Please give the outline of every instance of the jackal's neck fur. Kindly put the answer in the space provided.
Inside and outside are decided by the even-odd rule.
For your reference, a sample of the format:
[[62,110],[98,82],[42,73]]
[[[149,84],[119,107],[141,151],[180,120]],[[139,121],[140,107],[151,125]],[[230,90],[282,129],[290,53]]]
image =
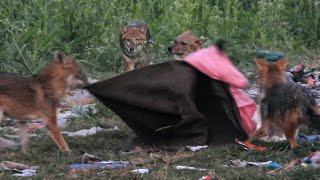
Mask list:
[[41,87],[44,91],[47,97],[53,101],[53,102],[57,102],[64,96],[67,89],[67,81],[68,75],[67,73],[63,71],[63,68],[61,64],[58,60],[55,60],[50,63],[47,66],[41,73],[34,76],[37,83],[38,82],[41,86]]
[[276,63],[267,63],[266,61],[262,60],[256,60],[256,63],[258,68],[258,72],[259,76],[260,76],[259,81],[261,87],[265,92],[266,94],[271,90],[282,85],[287,83],[287,81],[285,77],[285,70],[287,63],[288,62],[284,59],[280,59],[282,60],[278,60]]

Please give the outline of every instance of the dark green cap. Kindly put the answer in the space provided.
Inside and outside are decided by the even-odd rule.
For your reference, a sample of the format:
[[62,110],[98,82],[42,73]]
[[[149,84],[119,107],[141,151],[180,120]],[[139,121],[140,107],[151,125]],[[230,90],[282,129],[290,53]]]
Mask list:
[[263,58],[270,62],[276,62],[276,61],[285,57],[285,54],[283,52],[275,51],[264,50],[261,50],[257,51],[257,58]]

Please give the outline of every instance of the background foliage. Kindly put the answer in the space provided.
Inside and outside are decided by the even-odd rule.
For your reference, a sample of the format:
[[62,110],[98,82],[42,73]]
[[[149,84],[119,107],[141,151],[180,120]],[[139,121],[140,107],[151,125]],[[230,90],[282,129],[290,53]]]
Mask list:
[[83,63],[86,68],[92,72],[103,71],[119,71],[121,60],[121,54],[118,41],[121,26],[132,20],[143,20],[149,23],[154,42],[153,47],[154,54],[153,61],[158,62],[169,60],[169,55],[166,50],[172,40],[179,34],[187,29],[193,30],[198,36],[203,35],[213,40],[222,37],[230,42],[228,51],[237,63],[252,59],[253,48],[265,48],[281,50],[289,54],[296,53],[307,54],[312,59],[319,53],[320,35],[320,1],[316,0],[184,0],[56,0],[0,0],[0,71],[20,72],[25,74],[36,73],[52,58],[52,52],[58,50],[73,54]]

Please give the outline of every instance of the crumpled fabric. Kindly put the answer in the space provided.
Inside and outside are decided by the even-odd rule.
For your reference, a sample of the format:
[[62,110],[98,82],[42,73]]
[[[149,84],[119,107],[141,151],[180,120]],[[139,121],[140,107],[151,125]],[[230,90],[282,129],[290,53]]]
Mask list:
[[185,58],[185,62],[191,65],[198,70],[203,73],[214,79],[219,80],[225,82],[229,84],[231,93],[236,102],[238,108],[242,119],[242,125],[248,135],[252,134],[256,129],[256,123],[252,119],[254,113],[256,109],[256,103],[248,94],[244,92],[244,88],[248,87],[248,81],[244,75],[235,67],[227,55],[227,54],[220,50],[216,46],[212,46],[212,47],[201,49],[189,55]]

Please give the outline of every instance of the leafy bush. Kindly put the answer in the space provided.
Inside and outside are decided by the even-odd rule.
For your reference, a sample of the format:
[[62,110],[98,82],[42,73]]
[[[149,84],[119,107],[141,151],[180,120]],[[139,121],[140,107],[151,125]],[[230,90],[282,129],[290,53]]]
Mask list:
[[251,59],[253,48],[268,48],[282,50],[286,52],[298,52],[302,49],[313,51],[319,47],[320,41],[320,1],[308,0],[231,0],[227,1],[219,0],[121,0],[111,0],[105,1],[95,0],[3,0],[0,3],[1,8],[0,15],[0,71],[20,72],[26,74],[37,73],[52,57],[52,52],[59,50],[75,55],[88,70],[95,71],[119,71],[122,60],[119,44],[119,31],[126,22],[134,20],[143,20],[149,23],[154,41],[153,49],[154,53],[153,62],[160,62],[169,60],[169,55],[166,50],[172,40],[178,35],[187,29],[193,30],[198,36],[203,35],[211,39],[224,38],[230,42],[229,51],[236,62]]

